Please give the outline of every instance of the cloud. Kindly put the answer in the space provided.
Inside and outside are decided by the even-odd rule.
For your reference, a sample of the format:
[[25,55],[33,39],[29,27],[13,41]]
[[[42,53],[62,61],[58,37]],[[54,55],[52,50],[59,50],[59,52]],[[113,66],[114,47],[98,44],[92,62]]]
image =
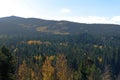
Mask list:
[[90,16],[80,17],[82,16],[78,17],[74,16],[73,17],[67,16],[64,16],[60,17],[52,17],[48,19],[57,20],[64,20],[76,22],[83,23],[97,23],[110,24],[120,24],[120,16],[114,16],[110,18],[111,17],[106,17],[102,16],[104,17],[98,16]]
[[62,13],[69,13],[71,10],[67,8],[64,8],[59,11]]
[[114,16],[112,19],[113,21],[120,22],[120,16]]

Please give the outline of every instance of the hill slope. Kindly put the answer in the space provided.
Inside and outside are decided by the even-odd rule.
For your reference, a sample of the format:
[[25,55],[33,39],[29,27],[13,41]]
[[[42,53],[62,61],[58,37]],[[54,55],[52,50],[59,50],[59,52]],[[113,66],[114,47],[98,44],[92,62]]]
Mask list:
[[118,34],[119,36],[120,32],[120,25],[110,24],[90,24],[78,23],[66,21],[59,21],[47,20],[32,18],[24,18],[13,16],[8,17],[0,18],[0,34],[3,35],[32,35],[49,34],[56,34],[63,35],[78,34],[82,33],[97,34],[101,35],[104,34],[109,35]]

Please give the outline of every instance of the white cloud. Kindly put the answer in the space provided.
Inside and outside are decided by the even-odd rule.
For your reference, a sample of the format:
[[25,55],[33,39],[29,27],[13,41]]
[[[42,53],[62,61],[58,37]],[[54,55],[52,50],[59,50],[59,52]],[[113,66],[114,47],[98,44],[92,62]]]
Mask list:
[[120,16],[114,16],[112,19],[113,21],[120,22]]
[[59,11],[62,13],[69,13],[71,10],[67,8],[64,8]]
[[66,20],[75,22],[84,23],[98,23],[111,24],[120,24],[120,16],[113,16],[112,18],[108,17],[95,16],[91,16],[79,17],[73,17],[75,16],[71,17],[67,16],[68,17],[64,16],[66,17],[62,16],[64,17],[50,17],[45,19],[58,20]]

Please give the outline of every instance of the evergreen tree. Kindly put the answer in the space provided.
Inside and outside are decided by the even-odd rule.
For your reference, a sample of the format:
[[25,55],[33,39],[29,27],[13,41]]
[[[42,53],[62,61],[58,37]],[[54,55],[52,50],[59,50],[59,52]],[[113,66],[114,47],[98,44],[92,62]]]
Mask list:
[[9,49],[8,50],[5,46],[1,46],[3,47],[0,49],[0,80],[14,80],[15,76],[15,60],[13,56],[10,52]]

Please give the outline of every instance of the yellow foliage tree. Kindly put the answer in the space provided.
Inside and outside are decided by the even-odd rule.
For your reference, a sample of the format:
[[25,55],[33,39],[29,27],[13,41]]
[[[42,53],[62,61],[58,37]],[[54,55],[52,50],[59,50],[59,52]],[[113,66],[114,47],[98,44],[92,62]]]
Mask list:
[[24,60],[23,63],[19,66],[18,73],[17,80],[41,80],[37,75],[36,77],[36,73],[31,69],[33,68],[29,68]]
[[57,56],[56,65],[56,75],[58,79],[56,80],[71,80],[72,78],[71,79],[72,75],[68,72],[71,72],[68,70],[67,61],[66,57],[62,54],[61,54]]
[[28,80],[30,73],[29,75],[29,70],[27,66],[25,61],[23,61],[23,63],[19,66],[18,73],[18,80]]
[[45,61],[42,67],[42,70],[43,80],[53,80],[54,71],[54,67],[52,65],[52,61],[51,57],[49,57],[47,56]]

